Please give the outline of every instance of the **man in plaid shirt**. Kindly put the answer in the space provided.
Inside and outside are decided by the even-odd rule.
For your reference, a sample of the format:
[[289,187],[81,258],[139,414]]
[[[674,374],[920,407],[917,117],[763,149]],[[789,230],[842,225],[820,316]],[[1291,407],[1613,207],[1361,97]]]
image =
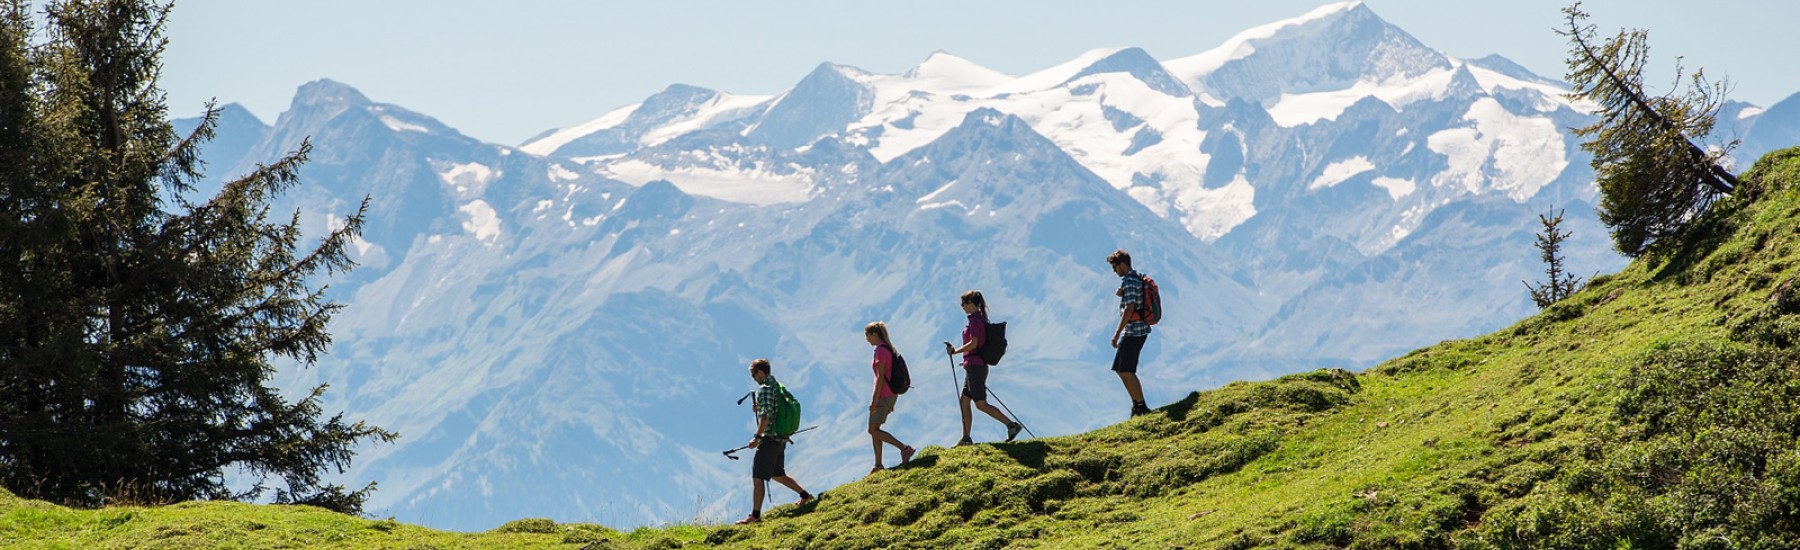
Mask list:
[[1144,278],[1133,270],[1129,253],[1118,249],[1107,258],[1114,272],[1121,277],[1121,284],[1115,295],[1120,297],[1120,320],[1112,338],[1112,346],[1117,349],[1112,368],[1119,376],[1132,401],[1131,417],[1151,412],[1146,405],[1137,372],[1141,352],[1152,329],[1141,317],[1141,309],[1144,305]]
[[773,479],[799,494],[798,506],[812,502],[814,496],[802,488],[797,481],[787,475],[784,466],[786,438],[773,433],[780,397],[779,385],[771,372],[772,368],[768,359],[753,360],[749,367],[750,375],[760,386],[755,395],[753,406],[758,422],[755,434],[747,446],[756,449],[752,468],[753,488],[753,509],[749,516],[736,523],[743,524],[759,522],[766,489],[766,481]]

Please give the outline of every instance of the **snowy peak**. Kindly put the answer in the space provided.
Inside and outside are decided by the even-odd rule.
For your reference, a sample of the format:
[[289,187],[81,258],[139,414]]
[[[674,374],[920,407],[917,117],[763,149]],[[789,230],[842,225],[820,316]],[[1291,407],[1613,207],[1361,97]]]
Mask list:
[[633,119],[641,121],[664,121],[685,114],[691,113],[695,108],[717,97],[719,93],[713,90],[679,83],[669,86],[660,92],[647,98],[632,114]]
[[941,50],[937,50],[930,55],[923,62],[902,74],[901,78],[913,82],[918,89],[937,92],[989,88],[1011,80],[1011,76]]
[[745,133],[751,139],[778,149],[792,149],[808,144],[820,137],[839,131],[868,112],[873,102],[873,91],[863,82],[869,76],[859,69],[823,62],[791,90],[779,97],[757,123]]
[[1566,83],[1539,75],[1509,59],[1497,54],[1493,54],[1477,59],[1465,60],[1468,64],[1526,82],[1563,87],[1567,87]]
[[[1018,116],[985,107],[969,112],[958,125],[930,143],[888,162],[882,179],[896,182],[896,186],[923,195],[917,200],[923,209],[956,204],[972,214],[983,209],[996,210],[1027,197],[1037,201],[1048,201],[1057,188],[1073,183],[1084,183],[1096,193],[1112,195],[1117,193]],[[1024,189],[1015,182],[1034,182]],[[996,165],[1007,168],[995,171]]]
[[1303,93],[1347,88],[1360,81],[1376,82],[1415,78],[1434,70],[1451,68],[1449,59],[1386,21],[1360,2],[1325,5],[1300,17],[1254,28],[1239,34],[1213,50],[1166,63],[1174,74],[1196,91],[1205,91],[1226,100],[1237,98],[1260,101],[1284,93]]
[[619,154],[662,142],[688,132],[738,120],[757,111],[769,98],[765,96],[739,96],[684,84],[674,84],[636,104],[619,108],[583,124],[546,133],[522,145],[521,150],[537,155],[555,155],[580,158]]
[[1191,90],[1170,74],[1166,68],[1141,48],[1132,47],[1119,50],[1094,62],[1063,83],[1067,84],[1093,74],[1121,73],[1127,74],[1145,83],[1152,89],[1171,96],[1186,97],[1193,95]]

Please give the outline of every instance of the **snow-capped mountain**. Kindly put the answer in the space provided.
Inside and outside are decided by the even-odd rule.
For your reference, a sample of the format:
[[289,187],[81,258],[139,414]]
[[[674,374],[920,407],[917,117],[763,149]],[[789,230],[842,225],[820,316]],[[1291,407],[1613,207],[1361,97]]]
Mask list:
[[[229,105],[208,158],[224,177],[293,149],[308,135],[316,148],[290,201],[316,230],[335,223],[366,194],[373,200],[355,271],[331,287],[345,308],[332,327],[337,345],[315,368],[283,370],[280,382],[296,390],[329,382],[328,407],[402,433],[399,443],[363,448],[346,480],[379,480],[369,511],[440,528],[480,530],[526,516],[625,525],[723,517],[746,506],[746,466],[717,454],[744,441],[752,418],[735,400],[750,388],[747,361],[766,356],[819,427],[790,451],[790,470],[814,491],[857,477],[870,466],[864,420],[870,381],[862,325],[886,320],[916,379],[888,429],[916,447],[955,441],[954,371],[940,347],[961,329],[960,292],[979,288],[1010,328],[1011,350],[990,385],[1040,436],[1081,431],[1123,419],[1129,407],[1108,365],[1118,282],[1102,259],[1123,247],[1163,286],[1168,313],[1146,351],[1143,376],[1150,401],[1163,404],[1198,389],[1325,366],[1363,367],[1421,345],[1494,330],[1533,310],[1521,281],[1541,278],[1531,243],[1539,214],[1566,207],[1571,269],[1604,273],[1623,265],[1592,216],[1592,172],[1568,129],[1588,120],[1555,83],[1497,56],[1463,61],[1434,51],[1359,3],[1343,3],[1246,31],[1211,50],[1164,62],[1135,47],[1098,49],[1030,75],[1007,75],[940,51],[894,76],[825,62],[780,95],[752,96],[678,85],[587,122],[547,132],[515,148],[477,142],[434,120],[326,80],[305,85],[272,127]],[[997,425],[977,423],[977,440],[996,439]],[[1742,128],[1762,129],[1753,111]]]

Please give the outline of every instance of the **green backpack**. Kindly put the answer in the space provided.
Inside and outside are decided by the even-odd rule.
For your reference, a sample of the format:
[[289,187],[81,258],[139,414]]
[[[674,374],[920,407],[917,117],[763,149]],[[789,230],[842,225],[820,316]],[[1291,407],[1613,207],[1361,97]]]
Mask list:
[[800,425],[801,405],[797,398],[781,384],[777,382],[774,386],[777,392],[777,402],[772,421],[772,431],[774,435],[783,437],[791,435],[797,431]]

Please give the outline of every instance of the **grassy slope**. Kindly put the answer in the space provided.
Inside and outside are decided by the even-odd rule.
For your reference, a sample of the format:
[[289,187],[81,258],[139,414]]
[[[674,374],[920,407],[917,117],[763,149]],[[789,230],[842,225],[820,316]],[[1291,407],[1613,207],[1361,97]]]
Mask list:
[[1150,415],[1086,434],[958,449],[929,448],[910,464],[834,489],[815,505],[775,507],[757,526],[687,526],[622,534],[596,526],[521,520],[493,532],[467,535],[336,515],[310,508],[213,503],[79,512],[0,495],[0,540],[52,547],[270,547],[318,544],[376,547],[675,547],[701,544],[751,548],[976,547],[1156,548],[1341,547],[1795,547],[1800,527],[1800,414],[1787,410],[1800,396],[1800,358],[1789,351],[1800,341],[1800,149],[1772,153],[1747,178],[1765,189],[1757,202],[1723,201],[1693,230],[1685,248],[1637,263],[1538,315],[1492,335],[1424,348],[1360,374],[1327,370],[1197,393]]

